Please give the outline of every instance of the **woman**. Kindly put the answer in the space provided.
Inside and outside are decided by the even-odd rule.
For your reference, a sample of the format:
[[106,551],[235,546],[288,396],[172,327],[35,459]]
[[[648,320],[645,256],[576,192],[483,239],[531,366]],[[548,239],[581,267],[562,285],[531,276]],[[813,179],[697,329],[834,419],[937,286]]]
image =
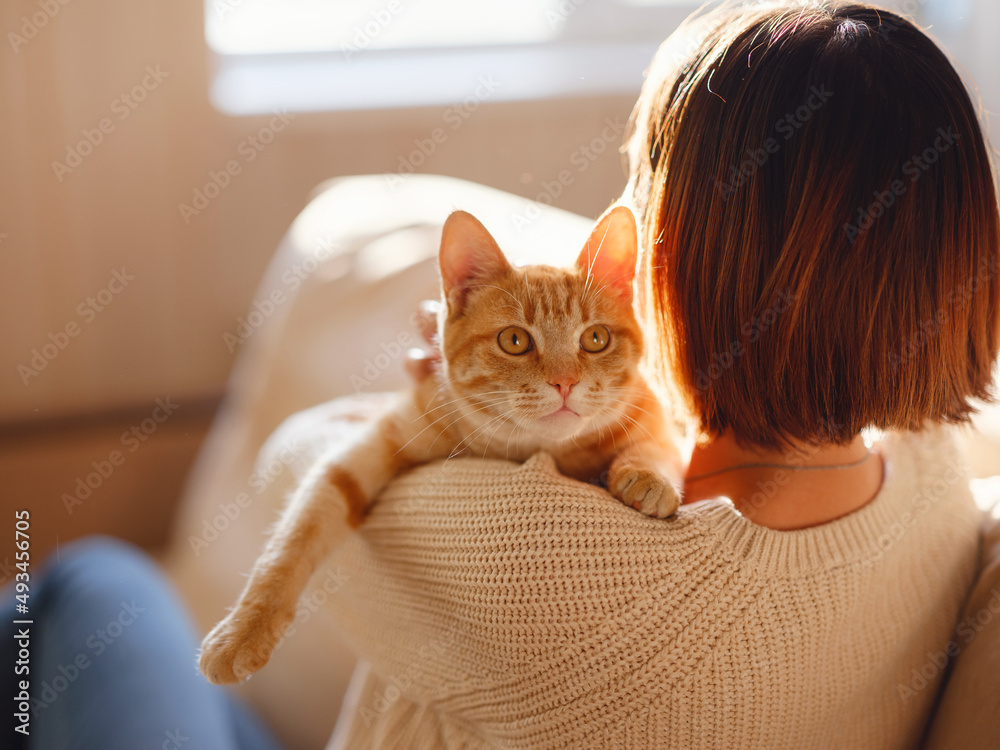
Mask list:
[[[906,20],[865,6],[825,3],[716,10],[688,24],[666,43],[654,61],[632,120],[628,199],[638,212],[645,254],[639,267],[639,294],[653,366],[698,438],[686,477],[685,504],[671,521],[654,520],[609,501],[606,492],[563,478],[544,454],[520,465],[472,460],[418,469],[392,483],[360,531],[333,554],[350,581],[338,593],[339,625],[367,661],[358,671],[331,747],[914,748],[929,716],[940,681],[918,686],[911,675],[948,643],[976,569],[979,524],[956,449],[940,423],[967,420],[971,398],[986,397],[997,347],[1000,223],[989,159],[971,102],[954,70],[932,43]],[[890,431],[869,446],[860,433],[867,426]]]
[[[685,505],[670,523],[645,519],[560,476],[544,456],[520,465],[482,463],[418,469],[388,488],[357,540],[336,553],[354,583],[340,601],[341,625],[373,669],[358,675],[335,747],[915,748],[941,684],[913,678],[949,642],[977,565],[978,521],[958,454],[942,423],[967,420],[971,398],[987,397],[998,343],[998,212],[990,162],[971,102],[952,66],[925,35],[895,15],[859,4],[757,6],[709,13],[668,39],[652,65],[633,117],[628,198],[638,211],[643,248],[638,281],[652,361],[699,436],[686,477]],[[860,432],[869,426],[890,432],[869,447]],[[485,518],[442,525],[442,519],[467,519],[471,502]]]

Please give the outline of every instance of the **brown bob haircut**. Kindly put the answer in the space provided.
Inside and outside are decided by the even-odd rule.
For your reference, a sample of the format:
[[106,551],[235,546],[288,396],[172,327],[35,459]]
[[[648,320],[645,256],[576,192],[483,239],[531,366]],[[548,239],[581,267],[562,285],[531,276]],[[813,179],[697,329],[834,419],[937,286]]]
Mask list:
[[628,139],[630,178],[625,197],[637,211],[640,229],[639,302],[646,319],[651,360],[705,435],[730,430],[741,443],[781,449],[796,441],[812,444],[848,442],[866,427],[920,429],[928,422],[963,422],[974,410],[971,398],[990,399],[991,370],[998,348],[1000,225],[992,165],[972,101],[955,69],[930,39],[905,18],[867,5],[833,2],[723,7],[690,20],[659,49],[632,117]]

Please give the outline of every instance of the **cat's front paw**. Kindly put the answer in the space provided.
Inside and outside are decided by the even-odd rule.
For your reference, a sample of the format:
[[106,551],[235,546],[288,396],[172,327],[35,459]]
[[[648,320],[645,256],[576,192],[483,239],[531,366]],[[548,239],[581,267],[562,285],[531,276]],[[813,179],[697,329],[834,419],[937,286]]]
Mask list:
[[199,666],[201,672],[214,684],[228,684],[242,681],[265,666],[291,619],[280,617],[270,612],[262,612],[253,608],[239,606],[215,626],[202,642]]
[[679,493],[666,477],[654,470],[634,467],[625,467],[611,474],[609,489],[621,502],[649,516],[659,518],[665,518],[676,512],[680,502]]

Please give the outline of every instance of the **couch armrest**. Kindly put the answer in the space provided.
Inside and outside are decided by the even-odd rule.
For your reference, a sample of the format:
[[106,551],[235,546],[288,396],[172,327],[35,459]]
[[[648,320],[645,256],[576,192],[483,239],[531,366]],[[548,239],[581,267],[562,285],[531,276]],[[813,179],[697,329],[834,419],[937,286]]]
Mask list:
[[1000,748],[1000,476],[974,480],[972,486],[977,503],[984,511],[980,572],[950,646],[954,657],[936,712],[929,728],[925,750],[952,750],[956,748]]

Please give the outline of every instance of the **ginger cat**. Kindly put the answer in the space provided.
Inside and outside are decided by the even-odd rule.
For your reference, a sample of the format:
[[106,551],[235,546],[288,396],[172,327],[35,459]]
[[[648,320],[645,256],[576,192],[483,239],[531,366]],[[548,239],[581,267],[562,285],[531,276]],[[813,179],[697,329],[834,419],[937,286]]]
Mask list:
[[438,324],[442,362],[436,377],[428,377],[406,393],[352,445],[336,445],[312,469],[294,492],[234,609],[204,638],[199,669],[216,684],[240,681],[263,667],[293,619],[297,602],[312,573],[350,528],[360,525],[382,487],[394,476],[415,465],[460,454],[524,460],[541,449],[550,453],[563,474],[589,482],[605,477],[608,488],[618,499],[650,516],[667,517],[679,504],[680,458],[656,399],[638,372],[643,340],[632,307],[632,286],[637,254],[636,224],[631,210],[619,205],[609,210],[598,222],[572,270],[543,266],[512,267],[488,231],[472,215],[458,210],[444,224],[439,257],[443,302]]

